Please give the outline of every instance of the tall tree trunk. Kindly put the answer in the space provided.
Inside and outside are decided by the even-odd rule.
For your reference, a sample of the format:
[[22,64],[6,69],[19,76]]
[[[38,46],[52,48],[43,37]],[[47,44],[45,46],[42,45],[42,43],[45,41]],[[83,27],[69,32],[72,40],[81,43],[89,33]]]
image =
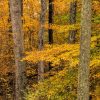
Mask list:
[[18,0],[10,0],[10,11],[11,15],[12,31],[13,33],[14,47],[15,63],[16,66],[15,71],[15,76],[16,80],[15,85],[15,100],[23,100],[24,98],[24,94],[25,90],[24,92],[25,84],[25,65],[23,61],[20,60],[23,58],[24,47],[23,44],[23,36],[22,27],[21,12],[22,12],[21,9],[21,2]]
[[89,100],[89,71],[90,55],[90,46],[91,30],[91,0],[82,0],[82,5],[81,20],[81,36],[80,40],[81,38],[80,43],[80,64],[78,72],[78,100]]
[[[48,18],[48,22],[49,28],[51,24],[52,26],[53,22],[53,13],[54,13],[53,9],[54,11],[53,6],[53,0],[49,0],[49,5]],[[53,44],[53,30],[52,29],[48,29],[48,42],[49,44]],[[45,70],[46,72],[50,70],[51,64],[52,63],[48,63],[48,66],[45,67]]]
[[[75,24],[76,24],[76,12],[77,6],[77,2],[78,1],[74,0],[70,3],[70,9],[69,22],[70,25]],[[75,38],[77,30],[69,30],[69,35],[68,42],[70,43],[74,43],[75,42]]]
[[[53,24],[53,0],[49,0],[49,11],[48,20],[49,26]],[[49,44],[53,44],[53,30],[52,29],[48,29],[48,34]]]
[[[7,33],[8,33],[7,39],[8,37],[7,42],[8,55],[9,54],[10,54],[9,59],[8,57],[9,61],[9,65],[7,66],[10,66],[10,70],[13,66],[12,63],[13,63],[13,59],[12,59],[11,55],[14,55],[13,50],[13,46],[11,45],[12,41],[12,33],[11,35],[12,31],[12,26],[9,26],[9,29]],[[13,73],[12,76],[13,77],[12,80],[13,80],[11,85],[8,86],[11,87],[13,92],[12,92],[11,96],[13,100],[15,96],[15,73],[14,72],[10,72]],[[11,19],[10,6],[10,2],[8,2],[9,10],[9,12],[8,23],[11,24]],[[9,74],[8,77],[10,77]],[[9,79],[9,81],[10,81],[10,80]]]
[[[41,8],[40,21],[40,29],[38,34],[39,40],[39,42],[38,47],[40,51],[43,50],[44,45],[43,41],[43,37],[45,30],[45,25],[44,27],[45,23],[46,11],[46,0],[41,0]],[[44,72],[44,62],[42,61],[41,60],[38,64],[38,81],[42,81],[44,78],[44,74],[43,76]]]

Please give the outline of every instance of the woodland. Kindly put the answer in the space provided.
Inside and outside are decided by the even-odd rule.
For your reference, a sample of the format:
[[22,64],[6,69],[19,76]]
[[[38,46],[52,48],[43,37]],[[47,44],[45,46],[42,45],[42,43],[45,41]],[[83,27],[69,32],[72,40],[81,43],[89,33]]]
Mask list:
[[100,100],[100,7],[100,0],[0,0],[0,100]]

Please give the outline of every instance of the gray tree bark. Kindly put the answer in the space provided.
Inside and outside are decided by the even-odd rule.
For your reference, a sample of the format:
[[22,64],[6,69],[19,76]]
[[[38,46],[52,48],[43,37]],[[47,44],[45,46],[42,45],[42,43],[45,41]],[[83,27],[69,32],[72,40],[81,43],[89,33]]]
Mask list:
[[[70,9],[69,22],[70,25],[76,24],[76,20],[77,6],[77,0],[73,0],[70,4]],[[69,30],[69,34],[68,41],[70,43],[75,43],[75,38],[77,31],[78,30]]]
[[[44,27],[45,23],[46,11],[47,7],[46,9],[46,0],[41,0],[41,7],[40,20],[40,29],[38,35],[39,40],[38,47],[40,51],[43,50],[44,45],[43,40],[43,35],[45,31],[45,25]],[[41,60],[38,64],[38,81],[40,81],[44,80],[44,74],[43,76],[44,72],[44,68],[45,68],[43,60],[42,62]]]
[[22,60],[24,51],[23,40],[22,24],[21,15],[22,17],[21,11],[22,13],[21,8],[22,10],[21,6],[21,2],[18,0],[10,0],[10,9],[11,17],[12,29],[13,35],[14,47],[15,63],[16,68],[15,69],[15,80],[16,78],[15,87],[15,100],[23,100],[24,98],[24,93],[25,91],[24,92],[25,85],[25,81],[26,83],[25,78],[25,63],[22,61],[20,60]]
[[89,71],[90,55],[90,46],[91,30],[91,0],[82,0],[82,4],[81,19],[81,36],[80,40],[81,38],[80,43],[80,63],[78,71],[78,100],[89,100]]

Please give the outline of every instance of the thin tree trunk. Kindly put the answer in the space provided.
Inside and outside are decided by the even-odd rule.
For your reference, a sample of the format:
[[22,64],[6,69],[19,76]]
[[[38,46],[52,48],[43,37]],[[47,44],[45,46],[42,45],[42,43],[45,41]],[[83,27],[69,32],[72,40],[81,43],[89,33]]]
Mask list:
[[24,93],[25,91],[24,92],[25,88],[24,90],[25,86],[25,65],[23,61],[21,61],[23,57],[24,50],[23,41],[23,36],[22,27],[21,12],[22,12],[21,9],[21,2],[18,0],[10,0],[10,11],[11,15],[12,29],[13,34],[14,46],[15,63],[16,68],[15,69],[15,80],[16,78],[15,87],[15,100],[23,100],[24,98]]
[[[43,41],[43,37],[45,29],[44,27],[46,26],[44,26],[45,24],[46,10],[46,0],[41,0],[41,8],[40,21],[40,29],[38,34],[39,40],[39,42],[38,47],[40,51],[43,50],[44,45]],[[38,64],[38,81],[40,81],[44,80],[44,76],[43,73],[44,75],[44,70],[45,66],[44,68],[44,62],[42,61],[41,60]]]
[[[76,12],[77,6],[77,2],[78,1],[74,0],[70,3],[70,10],[69,23],[70,25],[75,24],[76,24]],[[75,43],[75,38],[77,30],[69,30],[69,34],[68,41],[70,43]]]
[[32,50],[32,39],[33,41],[32,36],[32,31],[30,29],[28,35],[29,33],[29,50]]
[[[49,0],[49,7],[48,18],[48,22],[49,28],[51,24],[52,26],[53,22],[53,13],[54,13],[53,9],[54,11],[53,6],[53,0]],[[48,29],[48,42],[49,44],[53,44],[53,30],[52,29]],[[45,70],[46,72],[49,71],[51,67],[51,63],[48,63],[48,66],[45,67]]]
[[89,71],[90,55],[90,46],[91,30],[91,0],[82,0],[82,5],[81,20],[81,36],[80,40],[81,38],[80,43],[80,64],[78,72],[78,100],[89,100]]
[[[49,26],[53,24],[53,0],[49,0],[49,11],[48,20]],[[49,44],[53,44],[53,30],[52,29],[48,29],[48,34]]]

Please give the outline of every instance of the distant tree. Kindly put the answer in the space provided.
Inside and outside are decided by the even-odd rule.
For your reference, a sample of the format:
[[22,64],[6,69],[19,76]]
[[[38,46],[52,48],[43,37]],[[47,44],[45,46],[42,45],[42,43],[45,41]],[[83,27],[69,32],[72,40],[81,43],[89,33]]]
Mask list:
[[[77,0],[73,0],[70,4],[70,8],[69,19],[69,23],[70,25],[75,24],[76,24],[76,20],[77,6]],[[75,38],[77,30],[69,30],[69,35],[68,42],[70,43],[74,43],[75,42]]]
[[25,74],[24,76],[25,72],[25,63],[22,61],[21,60],[23,57],[24,50],[23,41],[23,37],[22,26],[22,22],[21,18],[22,14],[21,13],[22,11],[21,6],[21,2],[18,0],[10,0],[10,9],[11,17],[12,29],[13,35],[14,47],[15,63],[16,66],[15,71],[15,80],[16,78],[15,87],[15,100],[22,100],[24,99],[25,81]]
[[82,4],[81,19],[81,31],[80,46],[80,63],[78,71],[78,100],[89,100],[89,72],[90,56],[90,46],[91,30],[91,0],[82,0]]
[[[49,25],[52,25],[53,23],[53,11],[54,13],[53,8],[53,0],[49,0],[49,10],[48,21]],[[49,44],[52,44],[53,42],[53,30],[52,29],[48,29],[48,34],[49,38],[48,36],[49,40]]]
[[[41,6],[40,19],[40,29],[38,35],[39,40],[38,47],[40,51],[43,50],[44,45],[43,41],[45,40],[43,39],[44,35],[43,37],[45,30],[45,25],[44,27],[45,23],[46,11],[47,7],[46,9],[46,0],[41,0]],[[41,60],[38,64],[38,81],[40,81],[44,79],[44,74],[43,76],[44,70],[44,62],[42,61]]]

